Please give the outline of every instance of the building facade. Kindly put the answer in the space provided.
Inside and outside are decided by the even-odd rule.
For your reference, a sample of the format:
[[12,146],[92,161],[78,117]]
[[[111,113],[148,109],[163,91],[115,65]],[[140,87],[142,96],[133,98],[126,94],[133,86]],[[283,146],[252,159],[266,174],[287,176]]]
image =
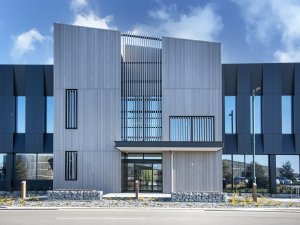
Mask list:
[[0,65],[0,173],[0,190],[18,190],[20,181],[27,180],[29,189],[97,189],[106,192],[126,192],[135,190],[134,182],[139,179],[140,191],[169,193],[173,191],[230,191],[234,190],[249,191],[251,187],[252,144],[251,113],[251,96],[253,88],[262,87],[255,97],[257,173],[257,182],[262,191],[275,193],[282,190],[280,184],[290,179],[283,180],[283,173],[278,163],[283,155],[291,159],[294,169],[292,183],[296,184],[299,171],[300,139],[300,122],[297,117],[300,113],[300,63],[278,64],[229,64],[221,65],[221,52],[220,43],[207,42],[164,37],[156,37],[128,34],[120,32],[59,24],[54,24],[54,66],[14,65]]

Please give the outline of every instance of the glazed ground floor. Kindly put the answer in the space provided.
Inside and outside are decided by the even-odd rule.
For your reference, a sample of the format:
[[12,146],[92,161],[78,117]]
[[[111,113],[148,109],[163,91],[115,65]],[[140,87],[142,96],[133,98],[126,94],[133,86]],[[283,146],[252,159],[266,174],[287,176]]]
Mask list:
[[[253,155],[228,154],[201,152],[176,152],[169,151],[157,153],[120,153],[119,164],[119,169],[115,169],[114,173],[120,171],[116,179],[120,179],[119,183],[106,175],[105,180],[119,185],[114,190],[110,191],[112,185],[106,185],[106,192],[135,192],[135,181],[139,180],[139,190],[143,192],[156,192],[169,193],[173,191],[207,191],[212,190],[216,191],[237,192],[252,192]],[[29,190],[48,190],[53,188],[53,154],[19,153],[14,154],[10,153],[0,153],[0,191],[19,190],[21,180],[27,180],[27,186]],[[299,165],[300,159],[299,155],[257,155],[255,158],[257,185],[260,192],[283,193],[291,191],[291,186],[300,184]],[[66,175],[64,170],[61,171],[63,182],[74,185],[84,178],[82,175],[96,179],[97,175],[80,170],[80,152],[77,157],[79,168],[76,168],[77,180],[69,180],[65,181]],[[89,189],[94,188],[90,186],[83,187],[81,184],[80,188]],[[69,188],[78,189],[74,186],[70,187],[64,186],[61,188]]]

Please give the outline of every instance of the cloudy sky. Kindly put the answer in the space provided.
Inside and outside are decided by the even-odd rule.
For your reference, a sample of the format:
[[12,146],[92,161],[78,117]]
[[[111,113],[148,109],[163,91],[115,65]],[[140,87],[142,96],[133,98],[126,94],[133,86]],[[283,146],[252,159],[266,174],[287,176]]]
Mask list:
[[125,32],[130,32],[152,34],[163,36],[170,36],[209,41],[222,42],[222,63],[285,62],[291,62],[300,61],[300,0],[225,0],[221,1],[195,0],[0,0],[0,63],[37,64],[53,63],[53,22],[95,27],[106,29],[115,29]]

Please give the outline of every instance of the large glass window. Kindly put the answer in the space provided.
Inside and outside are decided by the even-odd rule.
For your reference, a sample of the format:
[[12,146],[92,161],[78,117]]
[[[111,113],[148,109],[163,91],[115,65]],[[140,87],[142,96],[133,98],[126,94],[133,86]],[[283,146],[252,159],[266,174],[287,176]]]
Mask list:
[[[255,128],[255,132],[256,134],[260,134],[261,132],[261,96],[255,96],[254,101],[254,108],[255,124],[254,122]],[[252,122],[252,96],[250,96],[250,132],[253,133]]]
[[181,116],[179,117],[173,116],[171,117],[170,118],[170,141],[186,141],[205,142],[209,142],[214,141],[214,117],[212,116],[199,116],[189,117]]
[[122,99],[122,139],[129,141],[160,141],[162,136],[162,119],[161,98],[155,97],[128,97]]
[[36,180],[36,171],[37,173],[36,166],[37,166],[36,163],[37,158],[35,157],[38,155],[34,154],[16,154],[15,157],[15,179],[20,180]]
[[282,133],[285,134],[291,134],[292,132],[292,107],[292,96],[282,96]]
[[[255,158],[255,173],[257,186],[258,192],[263,193],[265,193],[269,191],[269,178],[268,159],[268,155],[256,155]],[[253,181],[253,155],[246,155],[246,179],[248,179],[248,183],[249,191],[251,192]]]
[[18,180],[52,180],[53,178],[53,155],[51,154],[16,154],[15,157],[15,179]]
[[225,133],[236,133],[236,96],[225,96],[225,117],[224,115],[225,121]]
[[[252,155],[233,155],[222,155],[223,169],[223,190],[229,192],[233,191],[238,192],[252,192],[253,176],[253,159]],[[268,186],[269,188],[268,179],[268,155],[256,155],[255,163],[256,167],[255,169],[256,173],[256,180],[259,193],[264,193],[268,192]]]
[[0,180],[1,180],[5,179],[6,175],[6,160],[7,154],[0,154]]
[[37,179],[40,180],[52,180],[53,178],[53,155],[51,154],[38,154],[37,169]]
[[54,103],[53,99],[55,99],[51,96],[47,96],[46,99],[46,133],[53,133],[54,116],[53,114],[54,112]]
[[222,155],[222,159],[223,175],[223,190],[226,191],[231,192],[233,190],[233,186],[232,169],[232,155]]
[[26,115],[26,100],[25,96],[17,96],[16,99],[16,133],[25,133]]
[[277,193],[286,193],[291,191],[292,190],[288,187],[294,185],[298,185],[300,184],[299,163],[299,155],[277,155],[276,158],[276,175]]

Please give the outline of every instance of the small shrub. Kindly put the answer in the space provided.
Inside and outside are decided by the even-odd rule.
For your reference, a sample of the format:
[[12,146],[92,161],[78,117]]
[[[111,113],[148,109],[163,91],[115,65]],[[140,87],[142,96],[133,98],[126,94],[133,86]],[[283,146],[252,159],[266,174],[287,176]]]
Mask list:
[[22,204],[22,207],[25,203],[25,200],[23,198],[19,198],[19,202],[21,206]]
[[233,194],[232,197],[231,202],[232,206],[236,206],[237,204],[235,196],[235,194]]

